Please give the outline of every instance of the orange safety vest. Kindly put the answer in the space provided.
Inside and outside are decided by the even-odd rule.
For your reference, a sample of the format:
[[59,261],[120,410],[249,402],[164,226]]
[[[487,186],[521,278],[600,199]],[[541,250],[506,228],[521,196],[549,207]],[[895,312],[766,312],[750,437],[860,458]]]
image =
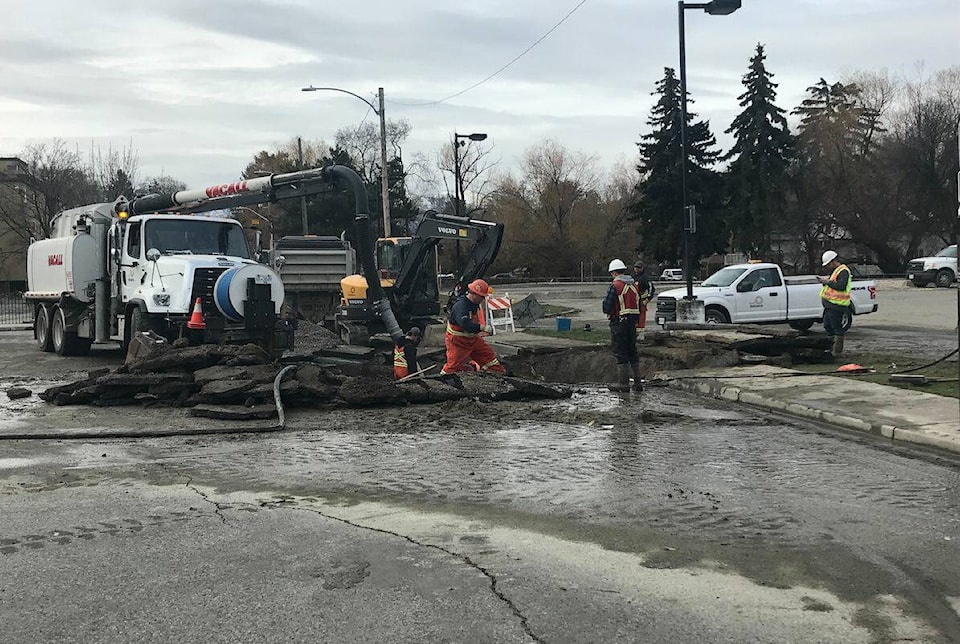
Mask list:
[[[848,278],[845,290],[840,291],[831,287],[827,284],[822,285],[820,293],[821,298],[839,306],[849,306],[851,301],[852,273]],[[836,282],[839,276],[844,270],[850,272],[847,266],[841,264],[834,270],[828,281]]]
[[397,367],[408,368],[408,365],[406,357],[405,350],[398,345],[395,345],[394,350],[394,364],[395,368]]
[[[446,330],[447,333],[454,336],[465,337],[477,337],[481,333],[473,333],[466,331],[460,327],[453,324],[448,319]],[[484,322],[482,319],[482,315],[479,308],[478,311],[471,316],[471,319],[482,327],[484,326]],[[482,309],[483,304],[481,304]]]
[[[614,288],[618,296],[618,304],[619,308],[617,314],[622,317],[630,314],[639,315],[640,311],[639,304],[640,300],[638,291],[635,283],[628,284],[618,280],[614,280]],[[618,290],[618,285],[622,285],[619,289]]]

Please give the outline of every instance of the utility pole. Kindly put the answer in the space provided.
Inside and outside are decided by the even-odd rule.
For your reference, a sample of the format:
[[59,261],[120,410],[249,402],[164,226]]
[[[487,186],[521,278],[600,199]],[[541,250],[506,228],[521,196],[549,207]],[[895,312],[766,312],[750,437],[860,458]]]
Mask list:
[[386,143],[386,126],[384,106],[384,89],[378,87],[379,107],[380,133],[382,174],[381,181],[382,203],[384,237],[391,237],[391,223],[389,189],[388,166]]
[[[308,233],[307,202],[305,196],[301,196],[301,203],[302,232],[305,237]],[[298,170],[303,170],[304,166],[302,144],[301,136],[297,138],[298,154]]]
[[379,109],[369,100],[351,91],[335,87],[315,87],[311,85],[300,90],[305,92],[322,91],[336,91],[350,95],[366,103],[375,114],[379,115],[380,125],[380,153],[382,170],[381,185],[381,197],[383,212],[383,232],[385,237],[389,237],[391,233],[391,224],[389,190],[388,163],[386,143],[386,127],[384,103],[384,91],[382,87],[378,88]]

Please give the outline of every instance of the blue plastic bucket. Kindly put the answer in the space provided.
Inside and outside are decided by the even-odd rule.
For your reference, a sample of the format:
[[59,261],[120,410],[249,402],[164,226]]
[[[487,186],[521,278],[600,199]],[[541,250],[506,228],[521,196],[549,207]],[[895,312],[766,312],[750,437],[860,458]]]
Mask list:
[[571,319],[566,317],[556,317],[557,331],[571,331]]

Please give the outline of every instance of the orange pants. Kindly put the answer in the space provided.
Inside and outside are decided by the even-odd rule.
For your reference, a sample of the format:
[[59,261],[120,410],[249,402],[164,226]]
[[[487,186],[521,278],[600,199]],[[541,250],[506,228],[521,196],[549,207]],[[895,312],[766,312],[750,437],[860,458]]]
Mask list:
[[462,371],[472,371],[473,369],[468,363],[472,360],[480,366],[480,370],[501,373],[507,373],[500,363],[495,353],[482,337],[476,336],[466,337],[453,335],[448,332],[445,336],[446,354],[446,363],[440,373],[452,373]]
[[640,302],[640,312],[638,320],[636,326],[637,329],[644,329],[646,324],[647,312],[647,304]]

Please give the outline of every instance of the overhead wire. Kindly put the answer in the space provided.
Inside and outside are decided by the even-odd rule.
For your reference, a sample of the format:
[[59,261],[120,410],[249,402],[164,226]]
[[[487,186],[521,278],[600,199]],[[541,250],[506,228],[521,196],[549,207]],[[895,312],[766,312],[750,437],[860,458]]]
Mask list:
[[420,107],[440,104],[464,94],[482,85],[491,80],[510,67],[537,46],[565,22],[589,0],[581,0],[556,23],[535,41],[516,56],[498,69],[481,80],[457,92],[438,100],[415,103],[396,101],[386,101],[395,104],[410,107]]

